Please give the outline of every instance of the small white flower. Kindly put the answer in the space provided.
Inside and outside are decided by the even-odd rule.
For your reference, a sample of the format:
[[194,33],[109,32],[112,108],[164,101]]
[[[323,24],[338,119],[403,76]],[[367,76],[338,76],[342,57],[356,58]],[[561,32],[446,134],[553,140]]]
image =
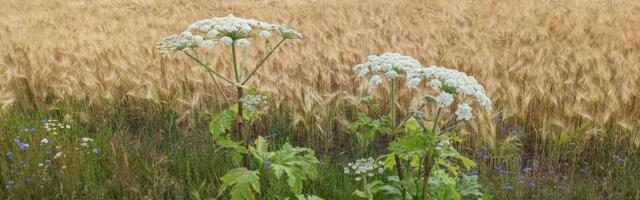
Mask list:
[[204,39],[202,36],[198,35],[194,35],[193,37],[192,35],[192,39],[197,43],[202,43]]
[[58,159],[62,157],[63,155],[63,153],[61,152],[59,152],[55,154],[54,159]]
[[206,40],[202,42],[202,45],[207,48],[210,48],[214,47],[215,44],[214,41],[210,40]]
[[248,47],[252,44],[251,43],[249,40],[243,38],[243,39],[236,40],[238,41],[236,43],[238,47]]
[[221,43],[219,44],[227,45],[231,45],[233,43],[233,39],[230,37],[222,37],[219,42]]
[[456,112],[454,113],[457,115],[457,119],[463,121],[470,121],[473,117],[472,113],[472,109],[468,104],[464,103],[460,104],[459,104]]
[[368,173],[369,178],[370,177],[373,177],[375,175],[372,173]]
[[41,141],[41,145],[48,144],[49,144],[49,140],[47,138],[43,138]]
[[442,108],[446,108],[447,107],[454,101],[454,97],[450,94],[445,92],[441,92],[439,96],[436,97],[436,101],[438,102],[438,107]]
[[436,79],[432,79],[432,80],[428,82],[428,85],[434,89],[438,89],[442,86],[442,82],[440,80]]
[[378,172],[381,174],[385,173],[384,172],[384,168],[380,167],[382,168],[378,168]]
[[93,140],[93,139],[85,137],[83,137],[82,140],[84,142],[92,142]]
[[220,33],[216,30],[211,30],[207,32],[207,36],[211,37],[215,37]]
[[188,31],[185,31],[181,33],[181,36],[184,37],[191,37],[192,35],[192,33]]
[[411,89],[415,89],[420,84],[421,80],[420,78],[412,78],[407,81],[406,86]]
[[66,125],[66,128],[69,129],[72,127],[70,125]]
[[392,70],[388,71],[385,73],[386,74],[384,75],[390,79],[395,79],[398,75],[398,73],[396,71]]
[[374,87],[376,87],[381,84],[383,80],[380,76],[376,75],[374,76],[370,79],[369,84],[370,85]]
[[266,39],[270,38],[272,34],[271,33],[271,32],[264,30],[260,32],[259,35],[260,37]]
[[353,180],[358,181],[360,181],[362,178],[361,177],[357,177]]

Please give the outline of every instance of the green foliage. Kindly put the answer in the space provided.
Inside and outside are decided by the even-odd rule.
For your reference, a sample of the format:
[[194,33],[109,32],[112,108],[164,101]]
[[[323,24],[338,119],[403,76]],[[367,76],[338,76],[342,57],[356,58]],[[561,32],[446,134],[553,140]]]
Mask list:
[[385,131],[382,120],[377,120],[371,118],[364,113],[358,113],[358,119],[350,124],[351,131],[357,134],[359,142],[365,147],[374,141],[376,135],[386,132]]
[[219,190],[218,197],[222,196],[228,187],[232,187],[230,192],[231,200],[251,200],[255,199],[254,193],[260,193],[260,179],[258,170],[252,171],[247,169],[243,167],[244,168],[239,168],[233,169],[226,173],[221,179],[223,183]]
[[221,138],[222,137],[226,137],[222,134],[224,134],[229,130],[230,130],[237,115],[237,112],[235,106],[234,107],[224,110],[212,116],[209,125],[209,131],[213,139],[213,140],[217,140]]
[[[313,195],[300,194],[295,196],[297,200],[323,200],[323,199],[317,196]],[[289,200],[291,198],[285,198],[285,200]]]
[[266,167],[273,170],[274,174],[277,179],[280,179],[286,175],[287,179],[287,183],[291,191],[295,194],[301,194],[304,181],[317,176],[316,166],[319,162],[315,157],[315,155],[311,149],[293,147],[285,143],[279,151],[271,152],[268,151],[268,144],[264,138],[260,137],[256,140],[256,143],[255,147],[250,147],[250,152],[256,159],[262,163],[270,163]]

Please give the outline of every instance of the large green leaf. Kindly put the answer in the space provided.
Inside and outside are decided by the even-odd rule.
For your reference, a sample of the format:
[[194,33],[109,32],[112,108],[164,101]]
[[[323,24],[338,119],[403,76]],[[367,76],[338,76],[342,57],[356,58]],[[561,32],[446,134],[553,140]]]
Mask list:
[[406,156],[423,156],[429,152],[435,146],[432,134],[416,133],[417,134],[412,134],[399,139],[391,143],[389,149],[395,154]]
[[[304,181],[317,176],[316,166],[319,162],[315,157],[313,151],[305,148],[297,148],[293,147],[288,144],[285,144],[280,151],[272,152],[275,153],[271,157],[271,164],[270,168],[274,171],[274,176],[278,179],[286,175],[288,184],[292,192],[299,195],[302,191]],[[301,154],[306,152],[306,154],[302,155]]]
[[212,116],[211,120],[209,124],[209,131],[213,139],[213,140],[217,140],[222,137],[222,134],[226,133],[226,131],[230,130],[235,119],[237,115],[237,112],[232,108],[227,109],[216,114]]
[[218,197],[222,196],[226,190],[230,187],[232,187],[230,191],[231,200],[251,200],[255,199],[254,193],[260,193],[260,184],[259,171],[252,171],[247,169],[243,167],[244,168],[239,168],[233,169],[226,173],[221,179],[223,183],[220,188],[218,192]]
[[464,197],[469,196],[482,197],[484,193],[480,192],[481,186],[478,182],[478,177],[476,176],[469,176],[463,175],[462,178],[457,179],[457,185],[456,183],[457,190],[460,194],[460,195]]

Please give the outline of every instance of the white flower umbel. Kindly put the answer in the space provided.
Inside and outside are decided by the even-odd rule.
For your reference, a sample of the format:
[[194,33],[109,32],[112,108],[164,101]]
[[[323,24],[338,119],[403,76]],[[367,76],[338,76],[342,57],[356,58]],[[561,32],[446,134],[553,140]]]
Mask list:
[[266,96],[258,95],[248,95],[240,99],[240,103],[241,101],[249,113],[254,113],[260,109],[266,102],[267,98]]
[[449,106],[454,100],[454,97],[450,94],[446,92],[441,92],[439,96],[436,97],[436,101],[437,101],[439,107],[441,108],[445,108]]
[[209,48],[213,47],[209,41],[219,41],[220,44],[229,45],[235,40],[238,40],[238,46],[249,46],[251,43],[244,38],[254,38],[258,37],[266,39],[271,37],[273,33],[278,33],[283,39],[300,39],[304,37],[301,33],[282,24],[275,24],[253,19],[248,19],[236,17],[232,15],[224,17],[216,17],[209,19],[202,19],[188,26],[185,31],[179,34],[171,36],[159,42],[156,46],[161,52],[166,53],[185,50],[187,48],[202,46]]
[[459,104],[457,109],[455,113],[457,117],[458,120],[465,121],[469,121],[473,119],[472,109],[468,104],[464,103],[460,104]]
[[383,167],[383,163],[380,161],[376,162],[373,158],[369,157],[371,158],[365,158],[359,159],[352,163],[348,163],[348,166],[344,168],[344,173],[347,174],[356,176],[355,181],[359,181],[362,177],[367,176],[371,177],[376,173],[382,174],[384,171]]
[[455,94],[459,94],[463,96],[473,96],[479,103],[481,105],[490,110],[492,106],[491,100],[487,97],[483,86],[478,83],[475,78],[474,78],[456,70],[435,66],[430,66],[430,67],[417,70],[414,77],[429,81],[428,85],[433,88],[439,88],[446,91],[450,89],[454,91],[447,91]]
[[416,70],[420,70],[422,68],[420,63],[414,58],[396,53],[390,53],[388,52],[381,55],[372,55],[368,56],[365,62],[357,65],[354,68],[358,73],[361,78],[371,74],[370,85],[375,86],[380,84],[384,80],[380,77],[383,76],[389,79],[394,79],[399,76],[404,75],[408,77],[407,86],[412,84],[419,83],[418,81],[410,79],[414,75]]

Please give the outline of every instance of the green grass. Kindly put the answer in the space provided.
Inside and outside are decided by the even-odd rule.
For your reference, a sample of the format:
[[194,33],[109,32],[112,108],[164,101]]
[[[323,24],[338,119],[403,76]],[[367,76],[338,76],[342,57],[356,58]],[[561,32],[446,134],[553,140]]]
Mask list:
[[[60,105],[46,111],[26,113],[22,112],[2,113],[0,120],[0,151],[2,158],[0,165],[0,178],[3,188],[0,192],[2,199],[203,199],[217,197],[217,188],[221,185],[219,178],[228,170],[235,167],[225,155],[216,152],[207,131],[208,112],[194,112],[192,120],[185,123],[176,123],[178,116],[169,104],[128,101],[127,103],[117,102],[104,102],[98,106],[87,106],[79,103]],[[599,141],[593,142],[580,137],[578,133],[565,133],[574,139],[563,141],[545,141],[530,132],[514,135],[507,131],[498,137],[495,144],[482,144],[470,139],[459,145],[463,152],[479,164],[477,170],[485,189],[498,199],[640,199],[640,156],[635,149],[621,148],[612,134]],[[317,195],[326,199],[358,199],[352,193],[360,185],[342,173],[343,165],[359,157],[379,155],[382,151],[379,143],[363,149],[351,141],[341,141],[341,146],[328,149],[316,144],[327,142],[298,137],[301,133],[293,133],[289,126],[284,112],[277,112],[280,116],[272,116],[279,121],[254,127],[253,132],[265,136],[270,136],[272,142],[279,144],[288,142],[298,146],[314,146],[321,161],[318,178],[304,184],[304,193]],[[292,196],[284,180],[275,180],[263,175],[261,199],[279,199]],[[51,132],[45,132],[39,122],[43,119],[56,119],[69,124],[73,127],[54,136]],[[21,153],[14,140],[17,135],[31,147]],[[60,159],[53,159],[45,150],[51,150],[53,154],[62,150],[65,156]],[[82,137],[94,138],[88,148],[80,146]],[[54,144],[40,146],[40,140],[44,137],[50,138]],[[51,159],[52,165],[45,170],[37,164]],[[11,179],[16,183],[11,190],[4,188]],[[13,161],[8,161],[6,155],[9,150],[14,153]],[[24,132],[23,128],[39,128],[35,133]],[[20,168],[19,160],[26,160],[25,166]],[[521,174],[527,166],[532,168],[530,172]],[[33,177],[33,183],[26,183],[27,177]],[[482,150],[481,145],[494,147]],[[347,135],[340,138],[354,139]],[[509,183],[514,189],[506,189]],[[99,147],[100,153],[92,152]],[[388,199],[380,195],[378,199]]]

